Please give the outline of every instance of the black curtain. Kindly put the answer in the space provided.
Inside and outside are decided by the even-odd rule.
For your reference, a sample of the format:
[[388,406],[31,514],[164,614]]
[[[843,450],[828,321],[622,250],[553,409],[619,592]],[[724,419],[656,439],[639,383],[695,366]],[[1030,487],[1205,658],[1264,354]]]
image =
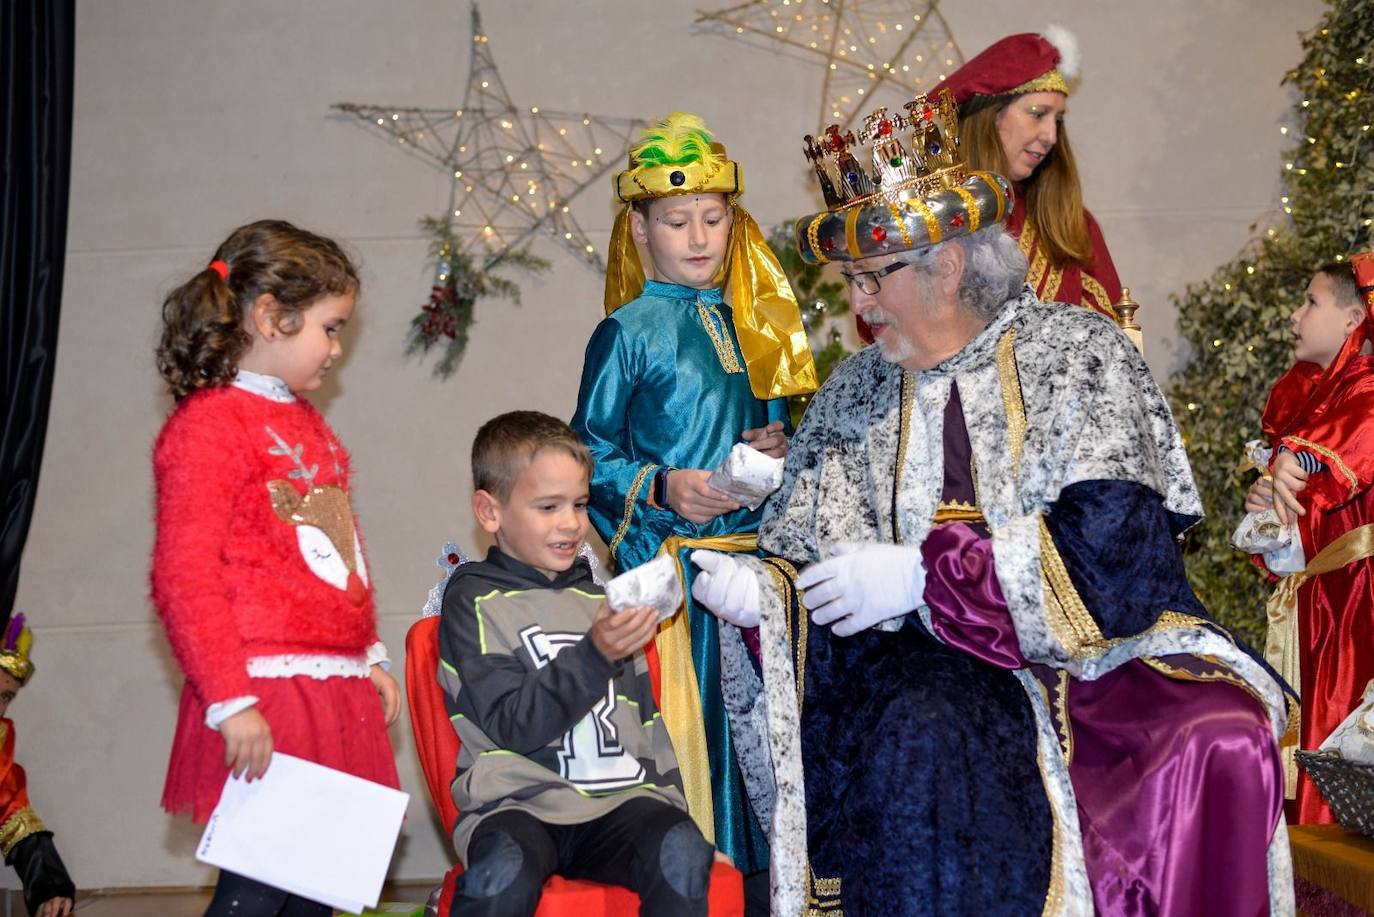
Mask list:
[[4,500],[0,522],[0,626],[10,618],[17,590],[21,555],[31,520],[46,431],[53,376],[63,278],[70,171],[75,21],[75,0],[0,0],[0,174],[3,178],[3,195],[0,199],[0,344],[4,350],[0,440],[0,495]]

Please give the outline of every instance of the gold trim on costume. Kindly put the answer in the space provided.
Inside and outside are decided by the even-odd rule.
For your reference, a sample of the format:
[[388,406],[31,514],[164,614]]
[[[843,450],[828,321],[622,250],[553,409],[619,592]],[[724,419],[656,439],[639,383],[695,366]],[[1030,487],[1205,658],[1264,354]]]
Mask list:
[[1068,693],[1072,681],[1067,669],[1057,669],[1058,681],[1055,693],[1055,707],[1059,724],[1059,736],[1066,765],[1072,763],[1074,747],[1071,721],[1068,710]]
[[[745,372],[736,355],[732,340],[729,335],[729,330],[719,312],[714,305],[709,305],[698,300],[697,307],[702,324],[712,341],[722,369],[728,374],[735,374]],[[717,329],[716,322],[721,323]]]
[[[898,444],[894,477],[894,496],[900,492],[902,477],[910,436],[910,420],[913,409],[915,377],[911,371],[903,370],[901,381],[900,412]],[[900,524],[894,514],[892,525],[894,543],[901,544]]]
[[979,230],[981,215],[981,209],[975,197],[966,189],[961,186],[957,186],[952,189],[965,203],[969,219],[968,233],[973,233]]
[[1084,296],[1082,303],[1085,307],[1092,307],[1092,304],[1086,301],[1086,296],[1090,295],[1094,297],[1102,308],[1115,314],[1115,306],[1105,288],[1099,281],[1086,271],[1081,271],[1080,273]]
[[993,173],[982,171],[974,171],[972,174],[983,179],[988,186],[993,190],[997,200],[997,210],[994,222],[1001,222],[1006,215],[1008,207],[1006,197],[1003,193],[1001,186],[993,176]]
[[16,810],[0,827],[0,854],[7,858],[14,847],[21,841],[34,833],[48,830],[30,806]]
[[661,466],[654,464],[647,464],[640,469],[626,495],[623,518],[608,548],[608,554],[615,560],[617,550],[626,535],[633,516],[634,505],[646,479]]
[[985,524],[986,520],[980,509],[977,505],[961,501],[941,501],[937,507],[933,524],[940,525],[956,523]]
[[[911,249],[913,245],[911,237],[902,214],[900,205],[894,201],[889,203],[889,211],[900,232],[905,249]],[[966,199],[972,201],[972,195],[966,190],[959,188],[960,192],[968,197]],[[976,201],[971,205],[976,207]]]
[[1055,545],[1043,516],[1039,518],[1041,555],[1041,575],[1047,610],[1051,612],[1050,625],[1058,634],[1066,649],[1072,654],[1078,654],[1086,647],[1104,645],[1105,638],[1094,619],[1074,587],[1066,566]]
[[811,221],[807,230],[807,235],[811,251],[821,264],[827,263],[831,260],[826,256],[818,237],[818,232],[823,221],[830,215],[826,211],[816,215]]
[[1059,92],[1069,96],[1069,87],[1066,80],[1057,68],[1048,71],[1009,90],[1007,94],[1026,94],[1036,92]]
[[1356,475],[1344,462],[1338,454],[1326,447],[1311,441],[1297,437],[1284,437],[1289,441],[1312,450],[1330,460],[1351,485],[1347,499],[1354,496],[1358,489],[1358,479]]
[[1011,450],[1011,465],[1014,475],[1018,474],[1023,452],[1025,434],[1027,425],[1014,349],[1015,329],[1010,327],[999,340],[997,348],[997,361],[1003,399],[1008,425],[1008,437]]
[[852,207],[845,215],[844,227],[846,243],[850,257],[856,259],[862,257],[857,237],[857,221],[863,209],[859,207]]
[[[655,640],[660,662],[660,710],[675,751],[689,813],[708,841],[714,843],[714,804],[712,795],[709,756],[705,736],[704,720],[691,646],[691,630],[689,616],[681,611],[660,624]],[[680,553],[686,549],[700,549],[727,552],[744,552],[757,550],[757,536],[751,533],[726,535],[694,539],[673,535],[662,541],[658,553],[672,558],[680,581],[687,584]]]
[[939,222],[931,208],[922,200],[916,197],[910,197],[906,203],[907,207],[918,214],[925,223],[930,245],[938,244],[943,238],[942,232]]
[[[1063,837],[1064,829],[1058,808],[1051,798],[1049,807],[1052,820],[1052,841],[1050,871],[1050,881],[1046,891],[1045,902],[1042,911],[1042,917],[1061,914],[1064,907],[1066,885],[1063,846]],[[1047,787],[1053,782],[1046,772],[1046,767],[1044,746],[1037,742],[1037,768],[1040,772],[1042,785]],[[1051,703],[1047,687],[1038,679],[1033,679],[1033,683],[1039,690],[1048,710]]]
[[[785,613],[784,618],[788,639],[795,644],[794,669],[799,716],[803,707],[804,695],[806,652],[808,636],[808,615],[795,586],[797,571],[792,564],[780,558],[768,557],[763,559],[778,588]],[[791,614],[787,612],[794,602],[798,610],[798,634],[794,637]]]
[[809,863],[807,867],[808,893],[805,913],[806,917],[843,917],[841,886],[841,878],[824,878],[816,876]]

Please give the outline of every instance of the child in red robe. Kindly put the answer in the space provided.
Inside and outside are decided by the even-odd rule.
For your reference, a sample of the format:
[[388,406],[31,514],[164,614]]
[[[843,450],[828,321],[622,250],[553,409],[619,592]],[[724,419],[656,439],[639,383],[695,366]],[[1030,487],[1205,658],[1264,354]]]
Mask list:
[[[1259,512],[1272,506],[1284,525],[1296,520],[1307,568],[1281,580],[1270,603],[1267,656],[1302,696],[1298,747],[1314,750],[1356,706],[1374,673],[1374,487],[1374,319],[1374,253],[1319,267],[1292,319],[1296,363],[1272,388],[1263,415],[1263,431],[1275,451],[1270,472],[1254,483],[1246,499],[1246,511]],[[1298,823],[1330,823],[1334,817],[1305,774],[1296,781]]]

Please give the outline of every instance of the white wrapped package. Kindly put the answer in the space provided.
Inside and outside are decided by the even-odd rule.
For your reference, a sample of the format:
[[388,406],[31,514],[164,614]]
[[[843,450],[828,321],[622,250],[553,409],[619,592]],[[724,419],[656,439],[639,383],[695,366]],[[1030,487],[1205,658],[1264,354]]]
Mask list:
[[711,472],[707,484],[727,494],[730,498],[755,510],[782,484],[784,460],[768,456],[745,443],[735,444],[721,465]]
[[1358,705],[1320,746],[1321,750],[1336,750],[1344,759],[1374,765],[1374,681],[1370,681]]
[[684,595],[676,566],[672,558],[665,554],[615,577],[605,584],[606,598],[611,609],[616,612],[649,606],[658,612],[660,621],[665,620],[677,612],[683,601]]

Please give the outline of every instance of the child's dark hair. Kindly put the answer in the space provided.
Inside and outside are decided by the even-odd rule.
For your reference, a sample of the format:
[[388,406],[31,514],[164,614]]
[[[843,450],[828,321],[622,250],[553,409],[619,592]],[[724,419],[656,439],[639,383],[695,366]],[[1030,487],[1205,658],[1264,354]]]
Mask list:
[[1322,265],[1315,272],[1325,276],[1330,280],[1337,305],[1342,308],[1364,308],[1364,302],[1360,294],[1353,267],[1348,261],[1337,262],[1333,261]]
[[[217,248],[208,266],[169,294],[162,306],[163,329],[156,355],[158,369],[177,401],[198,389],[225,384],[234,378],[238,362],[253,340],[246,321],[255,302],[262,294],[271,294],[279,305],[272,318],[281,332],[292,335],[300,328],[300,313],[323,296],[354,293],[360,285],[356,268],[338,243],[279,220],[262,220],[238,228]],[[222,278],[218,261],[228,275]]]
[[562,449],[582,465],[590,477],[594,466],[590,453],[567,424],[555,417],[537,411],[515,411],[499,415],[483,424],[474,438],[471,459],[474,489],[487,491],[503,502],[507,500],[523,468],[544,448]]

